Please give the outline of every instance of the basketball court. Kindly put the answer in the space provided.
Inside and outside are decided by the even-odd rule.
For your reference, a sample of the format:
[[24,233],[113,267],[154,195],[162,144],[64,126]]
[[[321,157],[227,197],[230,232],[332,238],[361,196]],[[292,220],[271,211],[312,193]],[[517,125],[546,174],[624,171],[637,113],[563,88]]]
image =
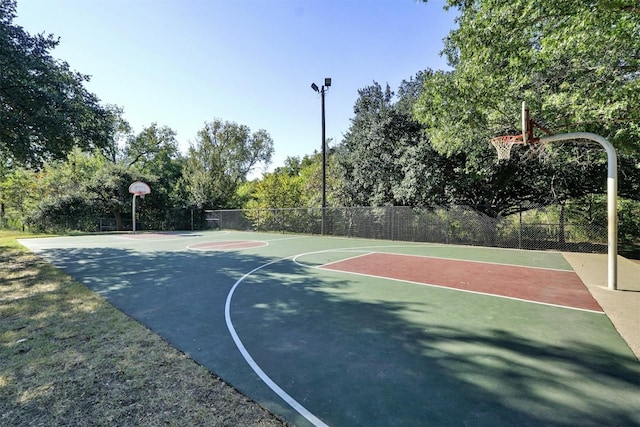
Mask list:
[[[640,425],[640,363],[607,314],[616,302],[596,299],[562,253],[310,236],[217,231],[197,233],[149,233],[30,239],[20,241],[62,269],[250,397],[296,425],[365,426],[484,425],[557,426],[580,425]],[[639,292],[620,279],[620,292],[596,284],[605,293],[637,300]]]

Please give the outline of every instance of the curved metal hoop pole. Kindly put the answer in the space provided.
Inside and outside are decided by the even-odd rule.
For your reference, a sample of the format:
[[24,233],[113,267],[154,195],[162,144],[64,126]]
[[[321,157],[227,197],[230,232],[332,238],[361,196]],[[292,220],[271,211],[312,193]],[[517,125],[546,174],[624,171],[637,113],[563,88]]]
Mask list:
[[617,242],[618,235],[617,198],[617,158],[615,149],[609,141],[603,137],[596,134],[585,132],[578,132],[576,133],[571,133],[555,135],[540,138],[539,142],[549,142],[581,139],[585,139],[597,142],[606,150],[608,161],[607,192],[608,228],[608,289],[613,290],[617,290]]

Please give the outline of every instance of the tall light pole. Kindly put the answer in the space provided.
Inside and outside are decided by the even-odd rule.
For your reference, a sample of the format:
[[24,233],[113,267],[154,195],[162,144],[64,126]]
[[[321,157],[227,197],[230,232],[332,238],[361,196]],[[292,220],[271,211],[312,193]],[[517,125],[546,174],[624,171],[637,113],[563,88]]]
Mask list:
[[326,144],[325,121],[325,93],[331,85],[331,78],[325,78],[324,83],[320,88],[314,83],[311,84],[311,88],[316,92],[321,94],[321,108],[322,146],[322,203],[321,207],[322,215],[321,234],[325,235],[325,222],[326,200]]

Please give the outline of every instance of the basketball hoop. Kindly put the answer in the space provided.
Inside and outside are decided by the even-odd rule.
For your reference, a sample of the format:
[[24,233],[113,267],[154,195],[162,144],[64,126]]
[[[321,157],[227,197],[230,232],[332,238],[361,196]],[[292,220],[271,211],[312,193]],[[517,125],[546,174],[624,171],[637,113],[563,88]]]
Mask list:
[[149,186],[145,183],[140,181],[136,181],[129,186],[129,192],[132,194],[137,195],[142,197],[143,195],[148,194],[152,191],[151,190]]
[[136,181],[129,186],[129,193],[133,194],[132,201],[132,231],[134,235],[136,232],[136,217],[135,213],[136,211],[136,206],[135,201],[137,196],[143,199],[146,194],[150,194],[151,190],[149,186],[145,183],[140,181]]
[[504,136],[495,137],[490,140],[491,144],[495,147],[498,156],[498,160],[506,160],[510,159],[510,155],[513,145],[518,144],[525,144],[523,137],[523,135],[510,135]]
[[534,122],[530,119],[530,114],[525,102],[522,102],[521,118],[522,118],[521,124],[522,134],[516,135],[511,135],[494,137],[490,141],[497,151],[498,160],[506,160],[510,159],[511,150],[514,144],[529,145],[536,144],[539,140],[534,137],[533,130]]

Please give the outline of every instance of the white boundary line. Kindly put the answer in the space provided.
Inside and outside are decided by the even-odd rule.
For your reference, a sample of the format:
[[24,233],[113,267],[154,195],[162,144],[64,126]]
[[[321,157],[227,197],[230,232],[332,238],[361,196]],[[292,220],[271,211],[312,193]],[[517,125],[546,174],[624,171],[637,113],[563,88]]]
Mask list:
[[[416,246],[403,245],[391,246],[387,245],[385,246],[367,246],[350,248],[328,249],[296,255],[293,260],[298,264],[302,266],[307,266],[307,265],[297,261],[297,258],[302,256],[328,252],[367,252],[368,249],[369,254],[378,253],[405,256],[429,258],[456,261],[502,266],[523,268],[527,269],[544,270],[563,272],[576,273],[569,264],[569,269],[560,268],[542,267],[510,263],[505,263],[488,261],[463,259],[451,257],[433,256],[435,255],[406,254],[382,250],[378,250],[376,249],[399,248],[412,248]],[[344,260],[334,261],[328,264],[340,262]],[[313,268],[315,266],[309,266]]]
[[[239,285],[247,278],[256,272],[279,262],[290,259],[296,264],[304,268],[312,268],[337,272],[343,274],[353,274],[362,276],[414,284],[487,296],[496,297],[496,295],[441,286],[388,278],[357,273],[352,273],[315,266],[306,265],[299,262],[298,258],[303,256],[321,253],[348,252],[364,252],[347,259],[362,257],[377,252],[370,249],[390,248],[386,245],[383,246],[372,246],[345,248],[336,248],[303,253],[278,259],[259,266],[245,274],[235,282],[227,295],[225,303],[225,320],[227,328],[236,346],[245,360],[260,379],[275,393],[290,406],[316,427],[329,427],[321,420],[302,405],[271,379],[253,358],[247,350],[234,327],[231,317],[231,302],[234,294]],[[535,302],[508,297],[497,296],[497,297],[519,301],[527,303],[533,303],[567,309],[567,307]],[[400,245],[392,247],[412,247]]]
[[597,314],[606,314],[602,311],[598,311],[555,304],[536,301],[514,297],[482,292],[446,286],[400,279],[397,279],[384,276],[379,276],[362,273],[319,267],[314,268],[340,273],[356,275],[360,276],[394,281],[399,282],[415,284],[435,288],[479,295],[492,297],[511,300],[533,304],[553,307],[571,310],[582,311]]
[[[245,241],[215,241],[196,243],[186,246],[187,250],[200,251],[227,251],[236,249],[237,250],[249,249],[263,247],[270,245],[268,241],[260,240],[247,240]],[[237,248],[232,247],[235,245],[246,244],[250,243],[264,243],[259,246],[250,246]],[[212,248],[205,248],[207,247],[199,248],[193,246],[200,245],[208,245],[211,244],[221,244]]]
[[286,257],[262,265],[252,270],[241,277],[232,287],[227,296],[225,304],[225,319],[227,327],[238,349],[246,361],[254,371],[266,385],[288,404],[316,427],[328,427],[328,425],[314,415],[286,392],[271,379],[260,367],[251,356],[239,337],[233,325],[230,314],[231,302],[234,293],[236,289],[247,277],[260,270],[271,265],[292,257]]
[[[208,244],[230,242],[232,241],[217,240],[213,240],[213,241],[194,243],[185,247],[189,250],[200,251],[223,251],[228,250],[223,247],[219,247],[211,249],[207,248],[195,248],[192,246],[199,245],[203,245]],[[273,239],[263,240],[244,240],[244,242],[261,242],[266,244],[261,246],[256,246],[244,248],[241,248],[238,250],[255,248],[267,246],[272,242],[286,240],[299,239],[307,236],[295,236],[293,237],[289,237]],[[240,243],[237,240],[236,243]],[[232,246],[231,242],[229,246]],[[228,234],[230,232],[225,232]]]
[[279,241],[290,240],[307,238],[310,236],[293,236],[291,237],[287,237],[277,238],[265,240],[270,242],[273,241]]
[[[375,246],[370,247],[341,249],[332,249],[310,252],[296,255],[291,259],[298,265],[308,268],[312,268],[326,270],[343,274],[350,274],[379,279],[389,280],[420,285],[430,287],[474,294],[523,302],[533,304],[586,312],[597,314],[607,314],[603,311],[598,311],[530,300],[525,299],[475,291],[445,286],[406,280],[346,271],[330,268],[329,266],[336,263],[377,253],[389,254],[393,255],[425,257],[456,261],[471,262],[509,266],[561,272],[566,272],[576,274],[573,270],[558,269],[538,267],[531,267],[513,264],[493,263],[485,261],[472,261],[441,257],[432,257],[428,255],[411,255],[380,251],[363,251],[362,254],[318,266],[304,264],[298,261],[299,257],[321,253],[340,252],[347,252],[364,249],[375,248]],[[380,246],[380,248],[388,248],[391,246]],[[405,246],[395,246],[398,247],[407,247]]]
[[[372,251],[368,252],[364,252],[358,255],[353,255],[355,256],[345,258],[337,261],[333,261],[316,267],[316,268],[329,269],[330,269],[328,266],[338,263],[350,260],[352,260],[378,253],[379,252]],[[297,262],[295,258],[294,257],[294,262],[299,265],[304,266],[303,264]]]
[[[291,257],[293,262],[298,265],[302,267],[309,268],[319,268],[323,266],[319,266],[304,264],[297,259],[304,256],[322,253],[344,253],[355,252],[360,254],[352,257],[345,258],[345,260],[348,259],[356,258],[375,253],[378,253],[378,251],[373,251],[369,249],[387,247],[385,246],[366,246],[364,247],[343,248],[333,249],[328,249],[298,254]],[[338,261],[333,261],[323,265],[327,265],[342,261],[342,260]]]
[[[109,235],[116,239],[131,242],[152,242],[165,241],[169,239],[175,240],[190,239],[202,237],[202,235],[198,234],[172,233],[150,232],[146,233],[144,232],[140,232],[137,234],[121,234]],[[155,237],[144,238],[135,236],[145,236],[145,233],[148,237],[152,235]],[[220,232],[228,234],[230,232]]]
[[316,427],[330,427],[308,410],[271,379],[252,357],[244,345],[233,325],[231,317],[231,302],[236,289],[247,278],[256,272],[277,263],[290,259],[296,264],[304,268],[311,268],[336,272],[342,274],[349,274],[404,283],[408,283],[447,290],[505,299],[532,304],[597,314],[606,315],[604,312],[533,301],[523,299],[443,286],[358,273],[335,270],[321,266],[310,266],[298,262],[298,258],[303,256],[321,253],[344,252],[354,252],[361,251],[365,253],[347,259],[362,257],[376,252],[369,249],[376,248],[386,248],[390,246],[370,246],[357,248],[329,249],[298,254],[278,259],[259,266],[245,274],[235,282],[227,295],[225,303],[225,320],[227,328],[236,346],[245,360],[256,374],[267,386],[296,411]]
[[472,260],[456,258],[438,256],[428,255],[404,254],[400,254],[395,252],[381,251],[376,251],[376,253],[381,253],[385,254],[406,256],[413,257],[419,257],[446,260],[465,262],[483,264],[488,264],[501,266],[514,267],[529,269],[545,270],[563,272],[573,272],[573,270],[544,267],[531,266],[519,264],[514,264],[508,263],[487,261],[477,260]]

